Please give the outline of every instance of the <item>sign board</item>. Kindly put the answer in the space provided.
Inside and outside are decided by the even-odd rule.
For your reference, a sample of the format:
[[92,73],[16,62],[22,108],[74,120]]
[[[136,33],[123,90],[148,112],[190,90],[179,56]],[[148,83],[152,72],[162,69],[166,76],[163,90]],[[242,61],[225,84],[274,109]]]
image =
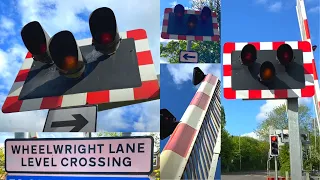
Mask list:
[[130,137],[111,137],[89,138],[52,138],[30,139],[6,139],[5,144],[5,170],[9,173],[58,174],[137,174],[144,174],[146,175],[152,173],[153,167],[153,153],[154,141],[152,136],[135,136]]
[[150,180],[150,178],[148,177],[137,177],[133,176],[129,177],[111,177],[93,176],[38,176],[40,175],[35,176],[17,175],[7,175],[7,180],[52,180],[56,179],[63,180]]
[[179,62],[188,63],[198,63],[198,53],[194,51],[180,51]]
[[50,110],[48,112],[47,118],[44,127],[43,132],[95,132],[96,130],[97,114],[97,106],[80,106],[82,107],[77,107],[65,108]]

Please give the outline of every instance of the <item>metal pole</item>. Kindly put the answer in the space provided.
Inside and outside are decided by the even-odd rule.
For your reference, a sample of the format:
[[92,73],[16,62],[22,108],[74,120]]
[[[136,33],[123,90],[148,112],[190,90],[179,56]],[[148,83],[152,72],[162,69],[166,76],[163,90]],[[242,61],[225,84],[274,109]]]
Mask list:
[[239,158],[240,162],[240,172],[241,170],[241,147],[240,134],[239,137],[239,156],[240,160]]
[[189,39],[187,42],[187,51],[191,51],[192,43],[191,39],[190,41]]
[[15,135],[15,139],[25,138],[29,138],[28,135],[28,133],[22,132],[15,132],[14,135]]
[[278,170],[277,161],[277,157],[276,156],[274,157],[275,163],[275,180],[278,180]]
[[287,171],[285,172],[286,180],[289,180],[289,172]]
[[301,146],[300,131],[299,127],[298,112],[298,99],[296,98],[290,98],[292,99],[287,99],[287,111],[288,117],[289,137],[290,162],[291,178],[293,180],[301,180],[302,178],[302,163]]

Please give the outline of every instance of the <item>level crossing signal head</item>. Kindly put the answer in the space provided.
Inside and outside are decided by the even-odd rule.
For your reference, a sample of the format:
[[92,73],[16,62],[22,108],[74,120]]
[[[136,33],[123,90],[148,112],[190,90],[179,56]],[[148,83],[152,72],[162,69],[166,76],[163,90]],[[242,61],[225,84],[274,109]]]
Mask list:
[[290,45],[286,44],[282,44],[282,46],[281,44],[277,50],[277,58],[280,63],[285,66],[289,65],[294,59],[294,55],[293,50]]
[[263,62],[260,68],[259,76],[261,81],[265,83],[269,83],[273,81],[275,77],[275,68],[273,64],[269,61],[264,61],[266,62]]
[[162,140],[166,138],[172,134],[179,123],[179,121],[177,121],[175,117],[169,110],[165,109],[161,109],[160,112],[160,139]]
[[255,47],[251,44],[248,44],[244,46],[241,52],[240,59],[241,59],[241,63],[244,65],[248,66],[252,66],[255,61],[256,61],[257,57],[257,51]]
[[61,74],[71,78],[76,78],[82,75],[83,71],[84,71],[85,65],[81,52],[73,35],[70,31],[61,31],[54,35],[51,39],[49,44],[49,48],[50,54],[55,64],[59,70]]
[[278,156],[279,154],[279,147],[278,136],[274,135],[271,135],[270,138],[270,155],[273,156]]
[[201,21],[201,22],[206,23],[208,19],[212,17],[212,13],[210,8],[206,6],[204,7],[203,8],[200,15]]
[[121,39],[118,31],[116,19],[114,12],[109,8],[105,7],[101,7],[92,12],[90,16],[89,21],[90,31],[92,35],[92,44],[95,46],[96,50],[106,55],[111,55],[115,53],[118,48],[120,44]]
[[195,86],[199,84],[203,81],[206,76],[203,72],[199,67],[195,67],[193,71],[193,77],[192,81]]
[[174,12],[175,18],[177,23],[182,23],[183,21],[183,20],[185,13],[185,9],[183,5],[179,4],[177,4],[174,8]]
[[32,55],[34,60],[37,61],[47,64],[52,64],[53,62],[49,54],[48,47],[48,43],[50,39],[49,35],[47,33],[42,27],[39,22],[35,21],[32,21],[24,26],[21,31],[21,35],[23,42],[28,50]]

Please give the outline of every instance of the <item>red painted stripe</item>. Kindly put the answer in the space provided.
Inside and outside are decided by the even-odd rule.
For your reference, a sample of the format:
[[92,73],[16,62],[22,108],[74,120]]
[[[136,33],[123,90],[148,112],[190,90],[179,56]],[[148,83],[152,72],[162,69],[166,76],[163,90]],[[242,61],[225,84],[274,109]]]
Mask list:
[[32,58],[32,55],[29,51],[26,56],[26,58]]
[[169,20],[165,19],[163,21],[163,26],[168,26],[168,21]]
[[204,81],[209,83],[213,85],[215,85],[217,83],[218,79],[217,77],[211,74],[209,74],[205,77]]
[[312,52],[312,48],[310,43],[307,41],[299,41],[298,44],[298,49],[302,50],[304,52]]
[[278,49],[280,45],[285,44],[285,42],[272,42],[273,48],[273,50],[277,50]]
[[206,109],[210,102],[210,97],[206,94],[202,92],[197,92],[193,98],[190,104],[190,105],[194,105],[204,110]]
[[212,12],[212,17],[217,17],[217,13],[216,12]]
[[7,97],[7,98],[4,103],[2,107],[2,112],[4,113],[19,112],[22,105],[23,101],[18,99],[18,96],[15,96],[11,97]]
[[318,80],[318,77],[316,67],[315,61],[313,58],[312,63],[313,67],[312,65],[313,69],[314,80]]
[[249,99],[261,99],[262,97],[262,91],[260,90],[249,90]]
[[195,36],[195,40],[198,41],[203,41],[203,36]]
[[179,123],[178,125],[171,136],[168,142],[164,148],[164,150],[170,150],[176,153],[185,158],[186,158],[189,150],[190,150],[192,143],[193,139],[194,139],[197,132],[196,129],[195,129],[188,125],[184,123]]
[[220,40],[220,36],[219,35],[215,35],[211,37],[211,41],[219,41]]
[[160,89],[159,85],[158,80],[154,80],[150,81],[146,81],[142,82],[142,86],[137,88],[134,88],[134,99],[136,100],[149,99],[154,98],[160,95]]
[[286,90],[274,90],[275,98],[288,98],[288,91]]
[[108,90],[104,90],[106,91],[89,92],[87,92],[87,104],[99,104],[106,103],[110,102],[110,91]]
[[213,23],[212,26],[213,24],[213,29],[218,29],[219,27],[218,23]]
[[14,82],[21,82],[26,80],[28,76],[28,74],[30,70],[31,69],[24,69],[26,70],[21,70],[19,71],[17,76]]
[[161,34],[161,38],[165,39],[169,39],[169,34],[165,32],[162,32]]
[[147,39],[147,34],[145,30],[143,29],[135,29],[137,30],[133,30],[127,31],[127,38],[133,38],[135,40]]
[[303,21],[304,25],[306,34],[306,38],[309,39],[310,39],[310,32],[307,18],[305,21],[304,19],[304,23]]
[[223,53],[233,53],[231,52],[235,51],[235,43],[229,42],[228,42],[224,44],[223,49]]
[[302,89],[301,90],[301,96],[304,97],[310,97],[314,96],[315,92],[315,89],[313,85],[311,86],[306,86]]
[[178,35],[178,39],[181,40],[186,40],[186,35]]
[[63,96],[56,96],[54,97],[44,97],[41,103],[40,108],[41,109],[53,109],[61,107],[63,98]]
[[153,59],[151,53],[151,51],[149,50],[147,51],[139,52],[135,53],[137,54],[138,63],[139,67],[141,65],[153,64]]
[[230,65],[223,65],[223,76],[231,76],[232,74],[232,66]]
[[250,44],[254,46],[257,50],[260,50],[260,42],[251,42],[247,43]]
[[171,8],[166,8],[164,12],[164,13],[168,13],[173,12],[173,9]]
[[303,63],[304,69],[304,74],[314,74],[314,69],[315,71],[314,66],[312,63],[305,63],[304,65]]
[[224,97],[227,99],[236,99],[236,91],[231,88],[224,88]]

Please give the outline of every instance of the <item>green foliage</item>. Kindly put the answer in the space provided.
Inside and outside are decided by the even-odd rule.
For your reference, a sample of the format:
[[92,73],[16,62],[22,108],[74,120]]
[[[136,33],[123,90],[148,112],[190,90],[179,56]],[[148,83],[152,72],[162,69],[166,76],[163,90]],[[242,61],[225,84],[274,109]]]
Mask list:
[[278,159],[279,160],[280,168],[280,174],[283,176],[285,176],[285,172],[287,171],[290,172],[290,158],[289,147],[287,144],[283,146],[281,146]]
[[3,146],[1,149],[0,147],[0,174],[2,174],[6,171],[4,169],[5,163],[5,154]]
[[97,135],[99,137],[118,137],[122,136],[122,133],[120,132],[98,132]]
[[[282,104],[273,109],[271,112],[267,113],[267,119],[263,121],[259,124],[257,129],[256,132],[259,136],[261,138],[265,140],[268,140],[269,134],[269,127],[273,127],[275,129],[288,129],[288,122],[286,106],[285,104]],[[313,120],[311,114],[310,109],[305,105],[300,105],[298,110],[300,126],[300,129],[304,131],[310,131],[311,129]]]
[[[198,52],[199,56],[199,62],[202,63],[220,63],[220,41],[216,42],[204,41],[205,42],[197,41],[192,41],[192,44],[191,49],[194,51]],[[187,46],[187,41],[171,41],[164,45],[160,42],[160,57],[167,59],[170,63],[179,63],[179,54],[181,50],[186,50]],[[192,0],[192,9],[199,10],[203,8],[201,7],[207,6],[214,10],[217,14],[218,18],[218,24],[220,24],[220,0],[216,0],[212,1],[208,0]],[[220,27],[220,31],[221,33],[221,29]]]
[[152,136],[154,140],[154,145],[156,148],[156,150],[157,148],[159,152],[160,150],[160,133],[150,133],[150,136]]

